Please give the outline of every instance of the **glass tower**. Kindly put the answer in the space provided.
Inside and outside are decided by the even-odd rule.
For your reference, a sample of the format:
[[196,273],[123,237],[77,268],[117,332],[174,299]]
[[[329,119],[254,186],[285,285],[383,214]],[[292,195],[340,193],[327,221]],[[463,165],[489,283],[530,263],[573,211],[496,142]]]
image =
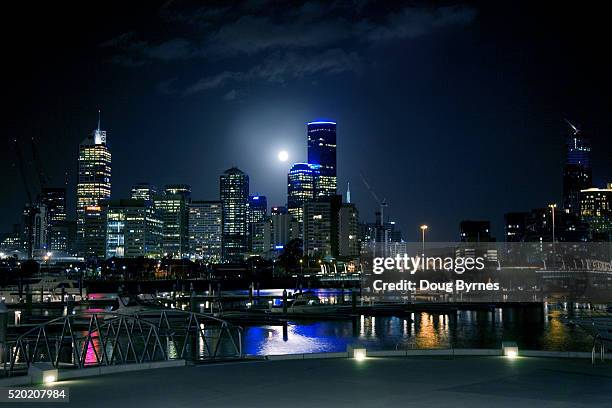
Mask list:
[[577,127],[568,122],[572,130],[566,141],[566,161],[563,174],[563,207],[566,212],[576,216],[580,216],[580,191],[592,187],[592,172],[590,162],[590,142]]
[[295,163],[290,170],[287,177],[287,212],[292,215],[294,219],[300,223],[303,221],[303,207],[304,203],[311,201],[316,197],[316,184],[319,177],[319,166],[306,163]]
[[247,251],[248,247],[247,232],[247,210],[249,194],[249,176],[237,168],[234,167],[224,172],[220,177],[220,198],[222,203],[223,223],[222,257],[224,262],[239,262],[243,260],[244,255]]
[[77,192],[77,230],[76,239],[78,252],[83,255],[94,255],[100,257],[105,257],[105,223],[103,219],[104,215],[101,206],[103,200],[110,198],[111,192],[111,154],[107,144],[106,131],[100,130],[100,120],[97,127],[79,146]]
[[209,262],[216,263],[221,262],[222,230],[222,203],[219,201],[192,201],[189,205],[189,245],[191,257]]
[[337,187],[336,166],[336,123],[328,121],[315,121],[307,124],[308,147],[308,163],[320,166],[320,175],[318,180],[316,193],[318,197],[326,197],[335,195]]

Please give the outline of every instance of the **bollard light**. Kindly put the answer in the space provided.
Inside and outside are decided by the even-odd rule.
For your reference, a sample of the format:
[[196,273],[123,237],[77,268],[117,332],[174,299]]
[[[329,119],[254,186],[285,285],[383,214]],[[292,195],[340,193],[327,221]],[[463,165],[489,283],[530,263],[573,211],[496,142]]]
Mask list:
[[32,384],[52,384],[58,380],[58,370],[49,363],[34,363],[29,367],[28,372],[32,379]]
[[518,347],[516,343],[514,342],[502,342],[502,352],[503,356],[504,356],[511,359],[518,357]]
[[367,351],[365,347],[348,345],[347,348],[348,356],[353,358],[358,361],[362,361],[366,359],[367,355]]
[[50,374],[44,377],[44,383],[47,384],[51,384],[57,381],[57,377],[55,376],[56,375]]

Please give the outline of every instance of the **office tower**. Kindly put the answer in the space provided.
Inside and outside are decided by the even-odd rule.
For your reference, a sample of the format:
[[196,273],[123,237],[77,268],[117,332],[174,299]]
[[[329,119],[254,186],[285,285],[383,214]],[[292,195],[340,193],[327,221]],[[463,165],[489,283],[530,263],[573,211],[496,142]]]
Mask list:
[[110,197],[111,193],[111,154],[107,144],[107,132],[100,129],[100,120],[97,128],[79,145],[77,192],[77,226],[76,239],[77,251],[83,255],[94,255],[100,257],[105,256],[105,222],[99,217],[103,217],[101,201]]
[[341,257],[353,258],[359,256],[360,249],[359,238],[359,214],[357,209],[354,204],[346,203],[341,206],[339,213],[339,225],[338,229],[339,239],[339,251],[338,255]]
[[284,206],[273,206],[275,207],[271,207],[271,215],[282,214],[287,214],[288,212],[286,207]]
[[520,242],[525,241],[527,231],[526,229],[529,213],[525,212],[513,212],[504,214],[504,233],[506,242]]
[[250,229],[251,249],[252,253],[264,256],[272,249],[272,222],[270,217],[266,217],[260,221],[250,224]]
[[477,221],[465,220],[460,222],[460,242],[490,242],[495,241],[491,238],[490,229],[490,221]]
[[249,176],[234,166],[223,173],[220,177],[220,198],[222,202],[223,220],[222,257],[224,262],[238,262],[242,261],[247,250],[247,210],[249,190]]
[[37,204],[35,209],[32,227],[33,228],[32,245],[32,250],[38,255],[40,255],[41,251],[46,252],[48,240],[47,236],[48,228],[48,214],[47,207],[43,204]]
[[159,217],[150,200],[138,199],[122,199],[118,200],[109,200],[105,202],[105,210],[107,223],[106,228],[106,257],[133,258],[141,257],[154,258],[160,258],[162,251],[162,221]]
[[592,187],[592,172],[590,162],[590,141],[581,133],[583,132],[568,122],[571,128],[571,132],[566,141],[566,161],[563,173],[563,208],[566,212],[574,215],[580,217],[580,191]]
[[304,254],[310,257],[321,258],[332,256],[332,205],[330,201],[320,200],[305,203],[303,217],[303,244]]
[[317,190],[316,192],[317,196],[322,197],[331,196],[336,194],[337,185],[336,170],[336,123],[328,121],[315,121],[307,124],[308,148],[308,163],[320,166],[319,170],[320,172],[316,186]]
[[318,166],[311,165],[307,163],[295,163],[288,173],[287,180],[287,210],[295,219],[300,224],[303,220],[303,206],[305,202],[312,201],[315,197],[315,182],[318,178],[319,174]]
[[66,225],[66,188],[43,188],[41,195],[41,204],[45,206],[47,211],[47,248],[51,250],[61,250],[66,251],[68,248],[68,229]]
[[187,204],[191,201],[191,186],[186,184],[170,184],[165,186],[165,195],[180,195]]
[[588,224],[589,231],[593,240],[598,240],[609,241],[612,235],[612,184],[608,184],[607,189],[591,188],[582,190],[580,196],[580,212],[582,221]]
[[189,249],[190,255],[197,259],[212,263],[217,263],[221,261],[222,239],[222,205],[221,201],[198,201],[194,200],[189,205]]
[[182,258],[188,253],[189,249],[188,220],[189,216],[188,207],[188,203],[185,201],[186,195],[180,193],[176,194],[172,194],[170,189],[170,193],[165,193],[154,198],[154,208],[157,212],[157,216],[163,221],[162,234],[162,255]]
[[267,199],[265,196],[257,195],[250,195],[248,199],[247,208],[247,219],[248,247],[250,251],[255,251],[253,248],[254,224],[261,222],[267,217]]
[[141,182],[134,185],[131,190],[131,199],[141,199],[151,201],[157,196],[157,188],[154,186],[148,183]]
[[271,243],[270,245],[272,249],[282,249],[290,240],[299,238],[300,225],[291,215],[285,212],[286,213],[275,213],[270,216],[271,226]]

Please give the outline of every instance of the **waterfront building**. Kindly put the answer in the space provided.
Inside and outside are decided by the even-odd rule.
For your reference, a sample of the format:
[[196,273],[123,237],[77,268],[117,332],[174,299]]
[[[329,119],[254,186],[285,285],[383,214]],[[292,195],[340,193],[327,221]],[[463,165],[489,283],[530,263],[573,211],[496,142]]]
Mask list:
[[318,180],[316,184],[317,188],[316,194],[320,197],[326,197],[336,195],[337,185],[336,148],[336,123],[329,121],[314,121],[307,124],[308,156],[308,164],[320,166],[319,171]]
[[142,182],[136,184],[132,186],[131,193],[131,199],[141,199],[146,200],[153,201],[158,194],[157,189],[154,185],[148,183]]
[[221,201],[198,201],[194,200],[189,205],[189,252],[192,257],[212,263],[217,263],[221,261],[222,241],[222,205]]
[[111,194],[111,153],[107,145],[107,136],[106,131],[100,129],[100,120],[98,126],[79,146],[77,184],[77,200],[76,211],[77,215],[76,238],[77,251],[82,255],[93,255],[99,257],[105,257],[105,224],[100,201],[110,198]]
[[359,238],[359,214],[355,205],[350,203],[344,203],[339,210],[339,225],[338,229],[339,237],[339,248],[338,255],[341,257],[348,257],[353,258],[359,256],[360,249]]
[[106,216],[106,257],[133,258],[139,257],[158,258],[162,255],[162,231],[163,223],[150,200],[138,199],[121,199],[119,200],[109,200],[105,202]]
[[588,224],[589,231],[592,239],[609,241],[612,234],[612,182],[605,189],[593,188],[582,190],[580,196],[580,213],[582,221]]
[[250,195],[248,199],[247,208],[247,223],[248,243],[248,247],[251,251],[255,251],[253,245],[254,235],[255,233],[254,228],[254,224],[262,222],[267,216],[267,197],[260,195]]
[[302,223],[303,219],[303,204],[314,199],[316,195],[315,184],[318,179],[320,174],[319,170],[319,166],[312,165],[307,163],[295,163],[288,172],[287,181],[287,210],[294,218],[298,223]]
[[220,177],[220,198],[222,203],[223,221],[222,256],[224,262],[237,262],[242,261],[248,249],[247,232],[247,212],[249,189],[249,177],[243,172],[236,167],[232,167],[223,173]]
[[251,253],[258,254],[264,256],[272,249],[272,222],[270,217],[266,217],[260,221],[250,224],[251,234]]
[[566,160],[563,172],[563,207],[564,211],[577,217],[580,217],[580,193],[581,191],[592,187],[592,173],[590,159],[590,153],[591,149],[589,139],[583,135],[582,131],[568,122],[572,130],[566,140]]
[[460,222],[460,242],[491,242],[495,240],[491,237],[490,228],[490,221],[481,221],[465,220]]
[[526,227],[527,221],[529,214],[528,212],[513,212],[504,214],[504,234],[506,242],[521,242],[525,240],[526,236]]

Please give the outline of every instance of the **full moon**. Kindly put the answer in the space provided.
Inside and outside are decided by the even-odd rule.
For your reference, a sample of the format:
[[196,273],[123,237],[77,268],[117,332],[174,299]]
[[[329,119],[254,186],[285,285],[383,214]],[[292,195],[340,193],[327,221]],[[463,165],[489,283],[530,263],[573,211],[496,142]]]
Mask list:
[[287,161],[289,157],[289,155],[287,151],[283,150],[278,153],[278,159],[283,162]]

